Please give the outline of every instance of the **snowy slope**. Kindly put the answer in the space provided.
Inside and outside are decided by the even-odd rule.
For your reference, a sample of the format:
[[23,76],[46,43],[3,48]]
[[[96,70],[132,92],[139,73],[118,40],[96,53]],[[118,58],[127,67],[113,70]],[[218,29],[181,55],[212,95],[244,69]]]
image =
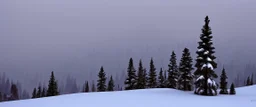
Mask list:
[[199,96],[192,93],[194,92],[185,92],[177,90],[169,89],[153,89],[137,90],[127,91],[113,92],[91,93],[82,93],[76,94],[64,95],[53,97],[33,99],[28,100],[18,101],[6,102],[0,103],[0,107],[189,107],[200,107],[206,105],[208,105],[204,107],[256,107],[256,86],[252,86],[248,87],[236,88],[237,95],[229,95],[207,96]]

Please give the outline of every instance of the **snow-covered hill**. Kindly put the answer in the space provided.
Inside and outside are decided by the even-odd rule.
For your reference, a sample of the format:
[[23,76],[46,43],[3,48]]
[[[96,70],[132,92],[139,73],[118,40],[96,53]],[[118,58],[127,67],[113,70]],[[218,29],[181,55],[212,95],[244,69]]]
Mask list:
[[16,101],[6,102],[0,103],[0,107],[256,107],[256,86],[250,86],[248,87],[236,88],[237,95],[229,95],[207,96],[199,96],[192,93],[194,92],[185,92],[177,90],[169,89],[148,89],[140,90],[124,91],[116,92],[86,93],[72,94],[68,95],[64,95],[53,97],[33,99],[20,101]]

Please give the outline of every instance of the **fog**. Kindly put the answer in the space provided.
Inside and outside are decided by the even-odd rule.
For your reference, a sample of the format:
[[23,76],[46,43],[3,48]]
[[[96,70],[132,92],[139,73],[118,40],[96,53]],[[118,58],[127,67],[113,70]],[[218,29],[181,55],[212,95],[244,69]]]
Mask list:
[[[161,67],[166,68],[170,57],[171,51],[175,51],[179,61],[182,50],[186,47],[189,47],[194,59],[197,44],[205,16],[208,15],[211,21],[210,25],[212,28],[217,59],[223,65],[231,64],[243,66],[250,63],[255,63],[256,47],[255,49],[256,32],[255,28],[256,24],[256,1],[254,0],[192,0],[0,0],[0,72],[6,72],[12,79],[24,82],[25,86],[33,84],[33,88],[38,82],[47,80],[51,71],[56,71],[59,75],[59,79],[62,75],[71,74],[78,78],[78,81],[83,81],[87,78],[94,78],[99,70],[100,66],[104,66],[105,70],[109,75],[124,72],[128,65],[128,61],[130,57],[134,57],[136,68],[139,59],[143,60],[144,66],[149,66],[149,61],[152,56],[156,64],[157,70]],[[32,83],[31,80],[37,80]]]

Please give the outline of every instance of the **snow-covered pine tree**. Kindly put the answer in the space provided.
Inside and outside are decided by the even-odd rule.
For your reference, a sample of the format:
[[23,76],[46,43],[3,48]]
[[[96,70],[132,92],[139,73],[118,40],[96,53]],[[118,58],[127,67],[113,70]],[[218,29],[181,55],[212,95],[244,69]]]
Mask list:
[[97,85],[97,91],[100,92],[106,91],[106,87],[107,89],[106,84],[106,75],[104,71],[103,67],[102,65],[98,74],[98,78],[99,78],[97,82],[98,82]]
[[36,93],[36,98],[40,98],[42,93],[42,91],[41,86],[38,86],[37,95]]
[[160,70],[158,77],[158,88],[165,88],[166,84],[165,86],[165,79],[163,73],[163,69],[161,67]]
[[227,80],[228,76],[227,78],[225,70],[223,67],[222,73],[220,77],[220,92],[218,93],[223,94],[228,94],[227,85]]
[[251,81],[250,76],[248,76],[246,84],[246,86],[250,86],[251,85]]
[[178,68],[176,60],[177,60],[176,57],[176,55],[174,51],[173,50],[171,56],[170,60],[170,64],[167,66],[169,67],[168,72],[168,88],[177,88],[177,84],[179,76]]
[[137,75],[137,80],[136,89],[145,89],[146,87],[146,77],[145,76],[147,75],[144,75],[144,70],[141,59],[139,62],[139,65]]
[[208,17],[209,16],[206,16],[204,21],[205,23],[202,29],[202,33],[200,37],[200,40],[202,40],[198,42],[199,46],[197,47],[198,49],[199,50],[195,53],[198,55],[196,61],[196,65],[195,63],[196,70],[194,73],[194,74],[197,78],[195,84],[196,89],[195,90],[195,94],[204,95],[209,95],[214,96],[212,95],[217,95],[217,90],[218,86],[217,85],[213,79],[218,77],[216,73],[213,70],[217,68],[217,64],[214,60],[217,58],[213,55],[215,53],[214,49],[216,49],[211,45],[213,45],[212,38],[211,34],[212,34],[211,28],[209,27],[209,23],[210,21]]
[[125,90],[132,90],[136,88],[136,77],[137,79],[136,75],[136,71],[133,64],[133,60],[134,59],[130,58],[128,67],[127,72],[127,76],[128,76],[125,81],[124,83],[126,86],[125,85]]
[[156,69],[154,65],[153,58],[151,58],[150,63],[150,67],[148,81],[148,88],[156,88],[157,86],[156,73]]
[[37,92],[36,88],[35,87],[32,94],[32,98],[36,98],[37,94],[36,96]]
[[107,91],[114,91],[114,86],[115,88],[113,77],[112,79],[112,74],[108,83]]
[[54,96],[59,95],[58,85],[56,80],[55,79],[54,73],[52,70],[51,75],[48,86],[47,92],[47,96]]
[[235,87],[233,83],[232,83],[230,87],[230,91],[229,94],[232,95],[236,94]]
[[178,88],[181,90],[187,91],[191,91],[192,90],[193,82],[193,74],[190,72],[193,70],[192,63],[193,63],[192,58],[190,55],[189,49],[187,48],[186,47],[183,51],[183,52],[180,62],[179,71],[180,75],[178,83]]

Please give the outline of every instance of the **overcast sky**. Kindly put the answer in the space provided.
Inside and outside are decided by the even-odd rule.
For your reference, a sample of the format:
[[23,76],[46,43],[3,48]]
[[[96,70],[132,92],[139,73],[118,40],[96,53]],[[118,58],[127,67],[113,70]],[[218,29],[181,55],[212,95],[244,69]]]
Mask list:
[[256,0],[0,0],[0,72],[48,72],[52,71],[61,72],[98,72],[99,68],[103,65],[107,72],[115,72],[127,69],[129,57],[133,57],[137,67],[138,60],[142,58],[145,66],[149,66],[149,61],[150,57],[154,57],[157,68],[162,67],[166,67],[172,50],[176,51],[179,60],[182,49],[187,46],[194,56],[205,16],[209,15],[211,21],[210,23],[214,38],[214,45],[216,48],[216,55],[220,61],[227,63],[233,60],[239,60],[239,63],[256,62],[255,59],[256,50],[255,46],[256,34]]

